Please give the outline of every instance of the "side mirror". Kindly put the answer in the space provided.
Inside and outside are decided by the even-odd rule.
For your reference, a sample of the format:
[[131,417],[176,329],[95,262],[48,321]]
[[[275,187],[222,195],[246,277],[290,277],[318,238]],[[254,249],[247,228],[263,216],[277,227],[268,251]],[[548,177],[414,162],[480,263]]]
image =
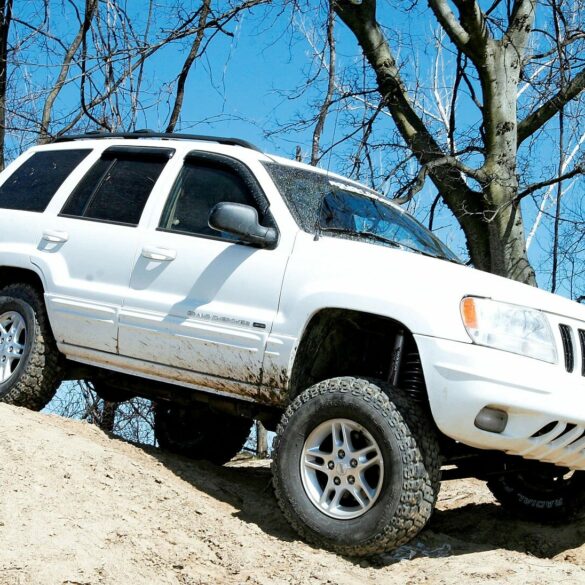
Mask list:
[[250,206],[242,204],[229,202],[220,202],[213,207],[209,215],[208,222],[209,226],[213,229],[231,234],[236,236],[242,240],[263,247],[269,247],[275,245],[278,239],[277,229],[261,226],[258,220],[258,215],[256,209]]

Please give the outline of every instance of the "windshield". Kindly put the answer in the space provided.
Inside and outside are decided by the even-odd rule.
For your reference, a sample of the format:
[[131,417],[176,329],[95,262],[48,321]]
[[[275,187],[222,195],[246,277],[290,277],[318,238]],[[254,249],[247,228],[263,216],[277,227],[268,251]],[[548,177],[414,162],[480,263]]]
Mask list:
[[266,167],[286,201],[293,215],[303,230],[309,233],[368,240],[379,245],[389,245],[436,257],[458,262],[457,256],[433,234],[411,216],[399,208],[379,199],[365,187],[350,181],[343,183],[338,180],[332,180],[325,175],[303,169],[267,162]]

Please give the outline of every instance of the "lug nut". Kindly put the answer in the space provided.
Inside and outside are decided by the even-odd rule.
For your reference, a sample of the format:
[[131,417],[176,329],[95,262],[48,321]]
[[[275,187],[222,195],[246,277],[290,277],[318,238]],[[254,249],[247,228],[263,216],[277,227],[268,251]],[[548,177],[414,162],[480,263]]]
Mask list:
[[334,477],[334,481],[333,479],[335,485],[340,485],[341,481],[339,477]]
[[343,450],[339,450],[338,455],[339,458],[342,459],[345,457],[345,451]]
[[354,476],[350,475],[349,477],[348,475],[348,482],[351,486],[352,485],[355,483],[355,479]]
[[335,465],[333,461],[329,461],[328,463],[328,467],[331,471],[333,469]]
[[350,465],[352,468],[356,468],[358,464],[357,460],[355,458],[350,460]]

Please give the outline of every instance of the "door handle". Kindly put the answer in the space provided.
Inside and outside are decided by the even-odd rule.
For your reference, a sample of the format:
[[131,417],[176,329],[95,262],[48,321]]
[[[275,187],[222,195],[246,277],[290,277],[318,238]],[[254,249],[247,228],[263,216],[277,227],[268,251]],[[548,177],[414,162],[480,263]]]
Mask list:
[[145,246],[142,251],[142,256],[149,259],[157,261],[172,261],[176,259],[177,254],[176,250],[155,247]]
[[49,242],[54,243],[63,243],[68,241],[69,237],[68,233],[63,231],[49,230],[45,230],[42,235],[42,239]]

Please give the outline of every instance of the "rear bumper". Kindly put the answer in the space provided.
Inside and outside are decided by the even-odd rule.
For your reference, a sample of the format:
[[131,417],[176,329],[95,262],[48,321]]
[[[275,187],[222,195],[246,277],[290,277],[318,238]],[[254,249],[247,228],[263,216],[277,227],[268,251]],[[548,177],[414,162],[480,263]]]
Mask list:
[[[445,435],[476,448],[499,450],[511,454],[577,469],[585,470],[585,380],[579,368],[569,375],[561,365],[554,365],[506,352],[474,345],[417,335],[416,340],[421,356],[432,412],[437,426]],[[484,431],[475,426],[474,421],[480,410],[487,406],[505,411],[509,417],[506,427],[502,433]]]

